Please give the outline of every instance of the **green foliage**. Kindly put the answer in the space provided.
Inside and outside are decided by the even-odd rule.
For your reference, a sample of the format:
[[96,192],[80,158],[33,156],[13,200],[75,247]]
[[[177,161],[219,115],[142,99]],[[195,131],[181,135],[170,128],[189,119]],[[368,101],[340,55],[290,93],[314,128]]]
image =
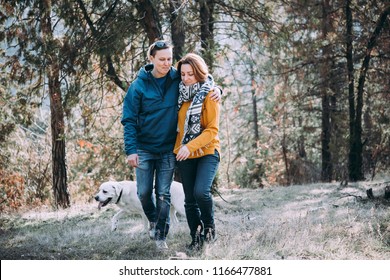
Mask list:
[[263,181],[265,178],[265,169],[263,164],[259,162],[261,160],[252,159],[254,158],[249,158],[247,161],[243,162],[240,166],[235,169],[235,183],[239,186],[243,188],[249,188],[253,189],[260,188],[264,187]]

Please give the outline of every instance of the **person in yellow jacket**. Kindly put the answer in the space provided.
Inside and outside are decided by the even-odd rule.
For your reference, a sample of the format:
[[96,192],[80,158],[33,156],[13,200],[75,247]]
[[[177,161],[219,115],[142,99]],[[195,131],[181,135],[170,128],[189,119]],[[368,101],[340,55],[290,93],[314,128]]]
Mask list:
[[211,190],[212,183],[217,171],[220,160],[220,141],[218,136],[220,111],[220,103],[212,100],[209,93],[214,87],[214,82],[212,77],[208,72],[208,68],[204,60],[199,56],[190,52],[182,58],[177,64],[177,69],[180,76],[178,105],[179,109],[178,118],[178,131],[174,151],[176,155],[177,165],[182,180],[185,196],[185,204],[186,216],[192,240],[189,249],[198,249],[203,245],[203,241],[210,242],[214,241],[216,238],[214,218],[214,205]]

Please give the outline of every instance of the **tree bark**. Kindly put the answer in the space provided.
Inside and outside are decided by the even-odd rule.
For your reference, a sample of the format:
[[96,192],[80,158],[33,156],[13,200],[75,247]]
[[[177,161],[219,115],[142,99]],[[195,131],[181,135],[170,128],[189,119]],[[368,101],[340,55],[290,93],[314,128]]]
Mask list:
[[331,93],[330,100],[330,107],[331,115],[330,113],[331,121],[330,119],[331,131],[331,143],[330,143],[332,159],[333,171],[333,179],[338,180],[345,180],[349,179],[345,176],[348,167],[344,163],[344,158],[343,154],[346,149],[348,149],[348,145],[345,141],[344,138],[345,131],[342,127],[340,120],[345,118],[344,114],[345,114],[344,110],[340,110],[338,109],[344,98],[342,96],[344,91],[345,77],[345,62],[338,62],[333,59],[331,69],[331,73],[330,77],[332,82],[329,85]]
[[70,205],[70,201],[67,183],[66,156],[65,147],[65,135],[64,112],[62,102],[60,78],[60,70],[59,63],[55,48],[55,42],[53,38],[51,20],[51,0],[44,0],[40,2],[42,10],[42,34],[45,47],[45,52],[47,62],[46,66],[48,83],[50,100],[51,120],[52,146],[52,165],[53,187],[55,203],[56,207],[60,206],[67,209]]
[[[371,56],[371,52],[377,43],[377,40],[384,26],[390,11],[390,6],[387,6],[380,16],[373,33],[368,42],[365,54],[360,71],[358,83],[356,102],[356,110],[353,121],[350,128],[350,138],[349,165],[349,176],[351,181],[364,180],[363,165],[363,154],[362,131],[362,115],[364,103],[363,100],[364,90],[364,86]],[[351,20],[350,25],[352,25],[352,17],[349,5],[347,5],[347,21]],[[351,1],[347,1],[348,4]],[[348,12],[350,15],[348,18]]]
[[179,61],[184,54],[185,35],[186,36],[184,23],[183,12],[184,6],[181,6],[181,1],[177,0],[170,0],[169,3],[170,14],[171,32],[171,39],[174,47],[173,50],[173,58],[174,62]]
[[[322,48],[323,56],[323,62],[320,69],[322,80],[321,92],[322,104],[322,127],[321,140],[322,162],[322,168],[321,177],[322,181],[326,182],[330,182],[332,179],[333,170],[332,157],[330,149],[331,132],[330,115],[331,114],[330,107],[330,99],[328,94],[330,74],[330,67],[331,51],[332,53],[330,43]],[[322,22],[322,36],[325,41],[327,36],[330,31],[332,24],[330,16],[330,7],[329,0],[324,0],[322,9],[323,13]]]
[[141,20],[140,20],[144,27],[150,45],[157,40],[163,39],[162,29],[160,23],[158,11],[156,6],[158,3],[158,1],[148,0],[139,0],[136,5]]
[[259,138],[258,118],[257,107],[256,88],[256,86],[254,68],[253,64],[250,65],[251,77],[251,79],[252,103],[253,120],[254,126],[253,125],[254,132],[254,142],[252,146],[255,148],[258,148]]
[[348,82],[348,92],[349,114],[349,148],[348,165],[349,179],[352,181],[356,181],[358,177],[356,173],[356,164],[358,155],[355,146],[355,118],[356,114],[355,107],[354,79],[353,53],[353,46],[352,44],[353,40],[353,36],[352,31],[353,21],[351,7],[351,0],[346,0],[346,33],[346,56],[347,60]]
[[[286,135],[285,131],[283,131],[283,136],[281,146],[282,146],[282,150],[283,158],[285,166],[286,174],[286,184],[289,185],[291,184],[290,173],[288,159],[288,157],[287,152],[288,154],[286,139]],[[285,130],[284,128],[282,129]]]
[[201,26],[201,40],[202,54],[205,61],[209,67],[211,73],[213,68],[214,58],[214,33],[213,35],[214,27],[214,19],[213,17],[215,2],[214,0],[199,0],[199,6]]

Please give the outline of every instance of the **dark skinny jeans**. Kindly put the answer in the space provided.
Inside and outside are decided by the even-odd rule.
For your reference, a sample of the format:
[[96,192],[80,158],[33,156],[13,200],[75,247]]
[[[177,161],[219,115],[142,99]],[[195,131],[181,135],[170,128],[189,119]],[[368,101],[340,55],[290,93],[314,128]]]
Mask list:
[[177,164],[181,177],[185,195],[185,207],[187,222],[189,226],[191,236],[194,238],[198,226],[202,221],[205,228],[215,228],[214,219],[214,205],[211,192],[212,183],[215,177],[219,165],[220,159],[219,153],[216,149],[213,155],[207,155],[199,158],[189,159],[182,161],[178,161]]

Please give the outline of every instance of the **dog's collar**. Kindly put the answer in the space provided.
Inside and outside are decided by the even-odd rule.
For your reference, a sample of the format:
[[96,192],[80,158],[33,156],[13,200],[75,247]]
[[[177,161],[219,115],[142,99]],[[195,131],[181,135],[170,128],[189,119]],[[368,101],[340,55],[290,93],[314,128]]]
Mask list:
[[118,203],[121,198],[123,191],[123,189],[122,189],[117,200],[115,204],[119,204]]

